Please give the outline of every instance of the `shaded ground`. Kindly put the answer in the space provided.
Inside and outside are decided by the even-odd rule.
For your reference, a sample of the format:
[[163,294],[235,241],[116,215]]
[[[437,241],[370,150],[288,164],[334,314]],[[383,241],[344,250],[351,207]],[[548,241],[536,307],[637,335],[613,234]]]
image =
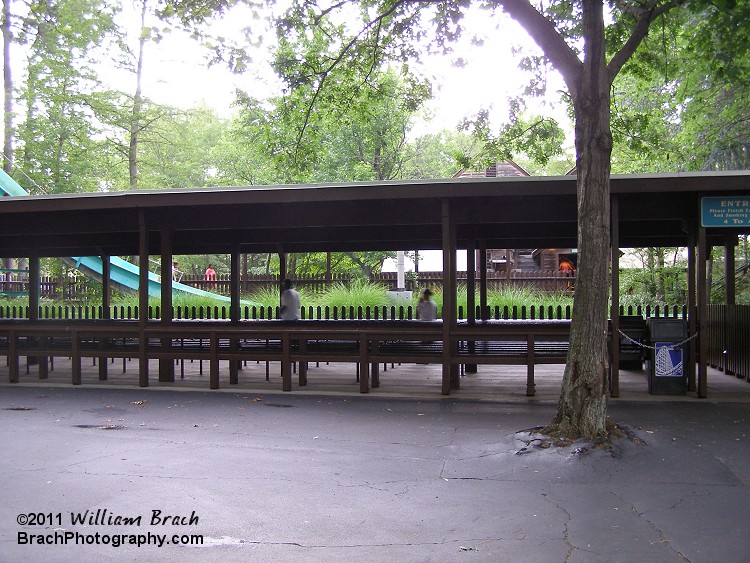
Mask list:
[[[390,561],[705,561],[742,562],[750,551],[747,518],[750,495],[749,404],[692,400],[612,401],[609,410],[612,419],[626,426],[638,440],[622,439],[609,450],[587,448],[584,443],[562,448],[535,448],[526,430],[550,421],[555,405],[542,402],[312,395],[301,392],[277,394],[96,388],[46,387],[40,384],[0,386],[0,423],[4,429],[0,465],[0,561]],[[53,535],[156,534],[203,535],[203,546],[19,545],[18,533]],[[141,519],[141,525],[71,522],[71,513],[97,512]],[[61,514],[60,522],[36,526],[18,524],[19,514]],[[151,525],[154,512],[185,517],[181,522]]]

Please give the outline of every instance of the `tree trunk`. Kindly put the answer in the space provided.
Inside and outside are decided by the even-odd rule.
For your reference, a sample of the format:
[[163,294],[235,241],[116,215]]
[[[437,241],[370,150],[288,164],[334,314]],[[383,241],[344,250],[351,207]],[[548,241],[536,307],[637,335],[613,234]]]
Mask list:
[[648,292],[649,298],[655,298],[656,293],[655,268],[655,262],[654,251],[653,247],[647,247],[646,250],[646,258],[644,266],[648,274]]
[[143,1],[141,16],[141,31],[139,41],[139,48],[136,66],[136,89],[133,102],[133,107],[131,120],[128,158],[129,166],[129,181],[130,189],[135,190],[138,186],[138,159],[137,159],[142,107],[142,89],[141,84],[142,80],[143,62],[146,38],[145,29],[145,20],[147,12],[147,0]]
[[12,146],[13,134],[12,121],[13,99],[13,85],[12,81],[10,49],[12,44],[10,0],[4,0],[3,4],[2,27],[3,42],[4,80],[4,103],[3,101],[4,115],[3,119],[4,125],[3,154],[2,168],[6,173],[10,174],[12,170],[13,160],[13,150]]
[[[13,137],[12,120],[13,98],[13,87],[11,69],[10,47],[12,43],[11,24],[11,12],[10,8],[11,0],[3,0],[2,25],[4,73],[4,98],[3,102],[4,114],[3,118],[4,130],[2,168],[7,174],[11,174],[13,166],[13,147],[12,143]],[[12,258],[5,258],[0,261],[0,265],[7,269],[11,269],[13,265]],[[7,280],[10,281],[10,273],[7,273]]]
[[554,435],[561,435],[574,439],[581,437],[595,439],[606,435],[606,414],[608,383],[608,365],[606,341],[609,300],[610,194],[610,171],[612,138],[610,127],[610,88],[604,56],[603,20],[600,12],[584,17],[584,34],[587,39],[584,56],[584,64],[577,87],[571,88],[575,112],[575,134],[577,178],[578,226],[578,264],[569,349],[557,415],[544,432]]
[[660,248],[656,248],[656,255],[657,264],[656,275],[656,286],[657,302],[664,304],[666,304],[666,294],[664,274],[665,263],[664,254],[664,249]]

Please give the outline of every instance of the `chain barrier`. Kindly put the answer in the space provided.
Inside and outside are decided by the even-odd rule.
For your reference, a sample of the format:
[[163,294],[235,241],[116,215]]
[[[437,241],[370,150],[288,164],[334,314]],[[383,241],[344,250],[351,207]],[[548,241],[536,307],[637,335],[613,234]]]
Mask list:
[[[694,334],[681,342],[677,343],[672,343],[661,347],[673,350],[681,347],[692,340],[698,336],[698,330]],[[635,340],[626,334],[620,329],[617,331],[626,339],[632,343],[638,346],[652,350],[658,349],[654,346],[649,345]]]

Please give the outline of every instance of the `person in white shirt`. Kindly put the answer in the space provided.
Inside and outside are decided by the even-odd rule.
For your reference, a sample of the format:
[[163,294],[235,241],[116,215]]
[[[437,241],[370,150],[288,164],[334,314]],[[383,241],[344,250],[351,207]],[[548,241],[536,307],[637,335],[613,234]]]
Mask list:
[[280,298],[280,320],[300,320],[300,309],[301,305],[299,293],[294,289],[292,287],[292,283],[290,279],[285,279],[283,283],[283,287]]
[[422,297],[421,296],[417,308],[417,318],[420,320],[437,320],[437,305],[430,299],[433,293],[429,288],[424,290]]

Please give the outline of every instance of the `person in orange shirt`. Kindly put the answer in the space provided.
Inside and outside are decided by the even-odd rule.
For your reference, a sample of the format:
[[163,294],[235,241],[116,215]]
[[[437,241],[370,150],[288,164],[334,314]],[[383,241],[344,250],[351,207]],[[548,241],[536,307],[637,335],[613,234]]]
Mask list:
[[214,269],[213,264],[209,264],[208,267],[205,272],[205,281],[210,282],[215,282],[216,280],[216,273]]
[[559,268],[560,272],[565,275],[572,275],[575,270],[573,263],[569,259],[565,258],[560,261]]

